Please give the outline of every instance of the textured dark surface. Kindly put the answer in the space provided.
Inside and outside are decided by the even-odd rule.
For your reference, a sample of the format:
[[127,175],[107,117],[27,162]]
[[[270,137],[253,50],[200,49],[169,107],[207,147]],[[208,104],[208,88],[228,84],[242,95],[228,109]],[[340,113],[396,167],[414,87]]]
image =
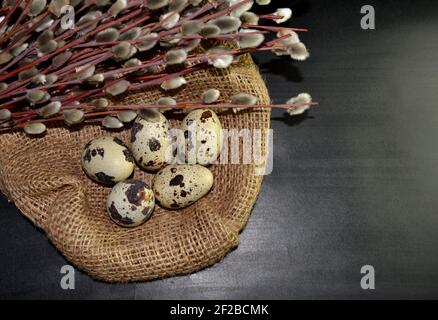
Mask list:
[[[292,6],[296,12],[295,26],[310,28],[310,32],[301,36],[312,52],[312,58],[306,63],[292,63],[288,60],[267,55],[257,55],[257,60],[265,76],[273,99],[278,103],[301,91],[309,91],[322,106],[312,110],[306,118],[286,120],[279,111],[273,113],[274,145],[274,172],[265,179],[262,191],[248,226],[242,234],[240,246],[217,265],[192,275],[152,282],[121,285],[110,285],[94,281],[84,274],[76,271],[76,290],[65,291],[60,288],[60,267],[67,263],[41,233],[2,197],[0,203],[0,298],[68,298],[209,299],[397,298],[438,298],[438,122],[438,47],[436,32],[438,28],[438,6],[435,1],[273,1],[278,6]],[[360,30],[360,7],[366,4],[375,5],[377,20],[376,31]],[[367,263],[376,268],[376,291],[363,291],[360,287],[360,267]]]

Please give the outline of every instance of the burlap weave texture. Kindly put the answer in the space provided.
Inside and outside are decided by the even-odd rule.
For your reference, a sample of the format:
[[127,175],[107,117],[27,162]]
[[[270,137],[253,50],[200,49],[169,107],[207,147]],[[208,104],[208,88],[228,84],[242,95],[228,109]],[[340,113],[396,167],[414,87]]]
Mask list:
[[[157,207],[151,219],[141,226],[133,229],[122,228],[114,224],[105,212],[106,197],[110,190],[93,182],[84,175],[80,163],[80,156],[84,146],[90,139],[103,135],[117,136],[128,143],[129,130],[109,132],[96,125],[89,125],[74,129],[59,126],[51,127],[43,138],[31,138],[20,132],[0,134],[0,189],[28,219],[44,231],[52,242],[69,261],[95,278],[110,282],[142,281],[194,272],[221,260],[239,241],[239,233],[245,226],[260,189],[263,176],[255,175],[256,165],[216,165],[211,168],[215,177],[214,187],[208,195],[193,205],[183,210],[169,211]],[[189,82],[186,88],[175,95],[180,102],[199,99],[203,91],[213,87],[221,90],[223,100],[238,92],[246,92],[256,95],[262,103],[269,103],[269,97],[263,80],[249,57],[243,57],[240,64],[225,71],[207,70],[197,72],[187,77]],[[267,136],[270,114],[268,110],[243,111],[237,115],[227,111],[219,115],[224,129],[262,129],[263,139]],[[127,95],[123,100],[128,103],[151,103],[164,94],[159,88]],[[134,177],[150,183],[153,176],[136,168]]]

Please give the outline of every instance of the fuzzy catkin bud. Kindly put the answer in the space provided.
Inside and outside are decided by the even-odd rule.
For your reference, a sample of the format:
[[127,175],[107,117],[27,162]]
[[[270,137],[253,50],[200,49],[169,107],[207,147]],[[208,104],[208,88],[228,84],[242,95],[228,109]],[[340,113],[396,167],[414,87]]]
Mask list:
[[39,48],[40,53],[39,56],[42,56],[46,54],[50,53],[54,51],[58,48],[58,44],[55,40],[51,40],[49,41]]
[[103,98],[99,98],[94,100],[93,99],[92,104],[93,104],[95,108],[100,109],[104,109],[109,106],[109,101],[107,99]]
[[148,0],[146,4],[146,7],[152,10],[157,10],[166,6],[169,4],[169,0]]
[[125,68],[129,68],[139,66],[143,63],[138,59],[137,58],[133,58],[129,60],[124,63],[123,66]]
[[235,17],[227,16],[223,16],[218,18],[217,18],[210,22],[211,24],[215,25],[221,29],[221,33],[224,34],[228,34],[236,31],[240,28],[241,24],[241,20]]
[[240,17],[241,21],[245,24],[258,25],[259,23],[259,16],[252,12],[244,12]]
[[70,126],[78,124],[84,121],[85,117],[85,115],[83,111],[82,110],[72,109],[70,110],[66,110],[63,112],[64,122],[68,125]]
[[27,134],[32,135],[39,135],[45,132],[47,128],[46,127],[43,123],[39,122],[28,123],[24,128],[24,132]]
[[112,85],[105,89],[105,92],[113,96],[115,96],[119,95],[123,93],[128,89],[130,84],[129,81],[125,80],[122,80]]
[[196,20],[192,20],[183,23],[181,29],[182,34],[186,36],[188,36],[196,34],[201,31],[204,26],[204,23],[201,21]]
[[[242,5],[241,5],[233,10],[230,14],[231,16],[236,17],[238,18],[242,16],[242,14],[250,10],[251,10],[252,7],[254,3],[253,1],[249,1]],[[229,3],[232,5],[239,3],[242,0],[236,0]]]
[[160,105],[173,106],[177,104],[176,100],[170,97],[161,97],[157,102],[158,105]]
[[164,81],[161,85],[162,89],[166,90],[167,91],[176,89],[186,84],[187,82],[185,78],[181,77],[176,77]]
[[44,46],[48,42],[52,40],[53,40],[54,36],[53,31],[50,30],[46,30],[40,34],[36,40],[37,46],[40,47]]
[[295,31],[286,29],[282,29],[284,30],[280,30],[277,34],[277,37],[280,38],[287,36],[285,35],[289,36],[279,41],[279,43],[285,46],[290,46],[296,43],[300,42],[299,36],[298,35]]
[[11,52],[14,57],[18,56],[22,53],[28,48],[29,44],[27,43],[22,43],[24,44],[14,46],[11,51]]
[[120,59],[128,59],[131,52],[132,45],[128,42],[124,41],[125,42],[120,42],[120,43],[116,45],[111,48],[115,58]]
[[231,100],[233,104],[242,105],[256,105],[258,98],[250,94],[244,93],[240,93],[231,97]]
[[300,115],[307,111],[310,107],[310,105],[312,102],[312,97],[307,93],[301,93],[295,97],[292,98],[286,102],[286,104],[295,105],[286,111],[292,116],[299,115]]
[[208,63],[212,65],[216,68],[221,68],[219,69],[227,68],[233,63],[234,59],[232,55],[228,53],[229,51],[228,49],[220,47],[211,49],[207,52],[208,54]]
[[62,8],[65,6],[69,5],[69,0],[52,0],[49,5],[49,6],[48,10],[57,17],[60,17]]
[[103,119],[102,124],[105,128],[112,129],[119,129],[125,126],[124,125],[119,119],[118,119],[112,116],[107,116]]
[[188,53],[189,53],[196,49],[200,44],[201,43],[201,39],[194,39],[194,40],[187,42],[187,44],[182,48]]
[[215,102],[219,99],[220,95],[220,91],[216,89],[210,89],[203,92],[202,97],[203,103],[208,104],[214,103]]
[[110,8],[108,11],[113,17],[117,16],[119,13],[127,7],[127,0],[117,0]]
[[179,10],[188,4],[188,0],[171,0],[168,7],[170,11],[174,11]]
[[168,12],[170,13],[163,14],[160,18],[160,22],[162,23],[162,27],[167,30],[172,29],[178,22],[180,18],[180,17],[179,13],[173,12]]
[[59,54],[52,59],[52,65],[54,68],[58,68],[65,64],[71,57],[72,56],[72,52],[68,51],[66,51]]
[[[240,31],[242,34],[240,37],[238,42],[241,48],[255,48],[259,46],[263,43],[265,38],[263,34],[258,33],[257,34],[258,30],[250,29],[243,29]],[[247,34],[244,33],[249,33]]]
[[150,50],[155,47],[158,42],[158,34],[156,33],[151,33],[150,35],[146,37],[143,41],[137,44],[136,45],[136,46],[140,52],[146,51]]
[[302,42],[292,44],[289,48],[289,51],[288,51],[292,59],[299,61],[303,61],[307,59],[310,55],[306,47]]
[[106,29],[101,31],[96,34],[96,41],[99,42],[113,42],[118,40],[119,36],[119,32],[117,29],[113,28],[108,28]]
[[180,49],[178,50],[171,50],[166,53],[166,57],[165,55],[167,65],[174,65],[183,63],[187,58],[187,52],[184,50]]
[[99,7],[103,7],[108,5],[112,2],[109,0],[96,0],[96,5]]
[[200,31],[199,34],[203,36],[204,37],[209,37],[221,34],[222,31],[221,30],[217,25],[211,24],[207,24],[209,25],[205,25]]
[[36,103],[44,98],[44,96],[46,92],[42,90],[37,89],[33,89],[26,92],[26,99],[32,103]]
[[93,65],[88,65],[78,68],[77,69],[77,74],[76,76],[78,80],[85,80],[93,76],[95,70],[95,66]]
[[13,57],[10,53],[5,51],[6,52],[1,52],[0,55],[0,65],[2,65],[8,63]]
[[290,19],[292,15],[292,10],[289,8],[278,8],[274,14],[275,15],[280,16],[283,18],[275,19],[273,20],[278,24],[284,23]]
[[47,2],[46,0],[32,0],[28,10],[28,16],[33,17],[38,15],[43,11],[46,6]]
[[37,84],[43,85],[47,82],[46,77],[46,76],[42,74],[39,74],[35,76],[32,79],[32,83]]
[[46,17],[39,25],[35,30],[36,32],[40,32],[50,27],[54,22],[54,20],[49,17]]
[[0,120],[1,122],[5,121],[9,121],[11,118],[11,112],[7,109],[0,109]]
[[87,79],[87,82],[92,83],[99,83],[104,81],[105,79],[105,78],[104,74],[100,73],[96,73],[98,74],[95,74],[91,76]]
[[137,117],[137,113],[135,111],[129,110],[122,110],[124,111],[120,111],[117,113],[117,117],[121,122],[125,123],[129,123],[133,121]]
[[53,84],[54,83],[58,80],[58,76],[55,74],[48,74],[50,75],[46,75],[46,84],[49,85]]
[[121,34],[119,38],[120,41],[131,40],[137,39],[141,34],[141,28],[139,27],[135,27]]
[[61,102],[57,101],[53,102],[52,102],[43,107],[38,110],[38,114],[45,118],[46,118],[50,117],[59,113],[61,109]]
[[193,6],[195,7],[201,4],[202,0],[189,0],[189,3]]

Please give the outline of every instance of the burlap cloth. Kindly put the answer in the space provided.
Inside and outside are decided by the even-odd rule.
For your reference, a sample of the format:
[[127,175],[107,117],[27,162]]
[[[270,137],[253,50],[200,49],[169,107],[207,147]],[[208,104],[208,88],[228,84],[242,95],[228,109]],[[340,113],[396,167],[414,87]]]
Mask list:
[[[93,277],[104,281],[113,282],[141,281],[194,272],[219,261],[239,243],[239,234],[246,224],[260,188],[263,176],[255,175],[256,165],[216,165],[211,168],[215,178],[214,187],[208,195],[190,207],[177,211],[167,211],[157,207],[151,219],[141,226],[133,229],[121,228],[111,221],[105,210],[106,197],[110,190],[95,183],[86,177],[81,168],[80,156],[84,146],[90,139],[103,135],[114,135],[128,143],[129,130],[118,132],[109,132],[96,125],[87,125],[74,130],[59,125],[49,129],[44,138],[31,138],[20,132],[0,134],[0,189],[17,207],[24,215],[45,232],[50,240],[70,262]],[[237,92],[246,92],[258,96],[261,103],[269,103],[269,97],[264,83],[250,57],[244,57],[239,64],[228,71],[209,70],[197,72],[187,77],[189,81],[187,87],[175,96],[181,101],[199,99],[203,90],[213,87],[219,89],[225,99]],[[256,111],[245,111],[238,115],[227,113],[220,115],[223,127],[229,129],[262,129],[265,139],[269,125],[269,110]],[[159,97],[165,95],[161,90],[155,89],[144,92],[131,94],[123,99],[130,103],[142,103],[155,101]],[[150,183],[153,176],[136,168],[135,177]]]

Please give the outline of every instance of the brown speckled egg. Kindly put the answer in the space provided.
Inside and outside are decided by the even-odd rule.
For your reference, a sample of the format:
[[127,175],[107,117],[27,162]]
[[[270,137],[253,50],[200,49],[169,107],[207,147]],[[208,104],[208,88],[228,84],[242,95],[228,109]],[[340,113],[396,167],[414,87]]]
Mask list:
[[85,146],[82,156],[82,167],[89,177],[98,182],[108,185],[112,185],[128,178],[133,172],[135,165],[134,159],[130,151],[120,139],[113,137],[106,136],[94,139]]
[[107,201],[107,211],[112,220],[118,224],[125,227],[134,227],[140,225],[150,218],[155,206],[155,200],[153,192],[149,186],[145,182],[138,180],[126,180],[128,181],[121,182],[115,185],[108,196]]
[[154,110],[145,110],[136,120],[133,125],[131,132],[131,150],[135,159],[141,168],[148,170],[155,171],[160,169],[166,164],[166,160],[171,158],[166,153],[171,152],[170,148],[171,140],[168,136],[169,126],[169,122],[162,113]]
[[208,165],[214,163],[219,156],[222,148],[223,142],[222,127],[219,119],[215,112],[209,109],[197,109],[191,112],[182,120],[181,128],[184,132],[184,136],[186,140],[186,155],[187,163],[192,164],[197,163],[203,165]]
[[209,169],[199,165],[169,165],[158,172],[153,181],[153,189],[158,204],[167,209],[177,209],[186,207],[192,204],[207,194],[213,186],[213,174]]

